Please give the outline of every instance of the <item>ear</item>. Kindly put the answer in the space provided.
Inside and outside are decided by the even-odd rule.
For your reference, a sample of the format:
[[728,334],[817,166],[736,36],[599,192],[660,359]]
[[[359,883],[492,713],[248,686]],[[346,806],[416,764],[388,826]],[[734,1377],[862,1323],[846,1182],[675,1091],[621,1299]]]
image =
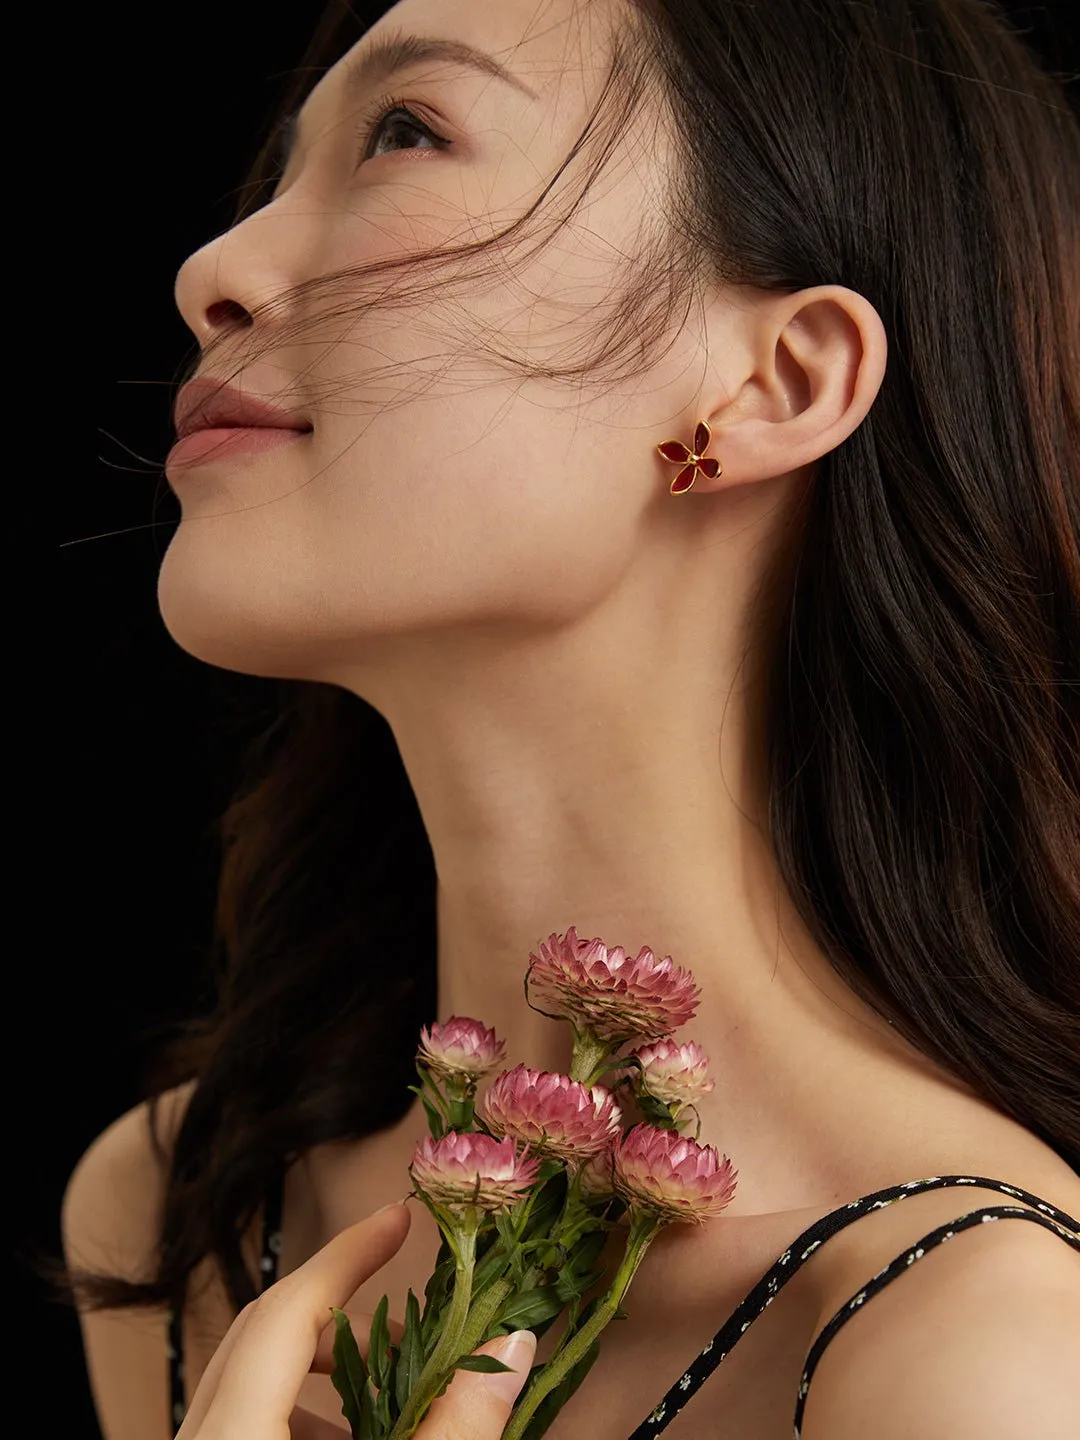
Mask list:
[[718,299],[717,328],[710,327],[710,355],[721,355],[718,392],[724,396],[705,415],[713,434],[708,454],[718,457],[723,473],[712,479],[699,474],[694,488],[698,493],[722,490],[802,470],[842,443],[861,423],[873,403],[885,374],[888,338],[879,314],[863,296],[845,287],[829,285],[781,295],[769,292],[737,310]]

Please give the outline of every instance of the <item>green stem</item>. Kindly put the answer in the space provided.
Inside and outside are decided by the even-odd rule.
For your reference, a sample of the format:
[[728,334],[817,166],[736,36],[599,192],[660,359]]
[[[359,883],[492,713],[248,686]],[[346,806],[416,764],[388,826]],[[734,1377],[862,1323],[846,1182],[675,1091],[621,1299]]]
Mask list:
[[472,1126],[474,1113],[474,1102],[471,1097],[459,1098],[451,1096],[449,1103],[449,1127],[460,1132],[469,1130]]
[[601,1069],[611,1047],[607,1042],[600,1040],[589,1030],[579,1032],[575,1032],[575,1036],[569,1074],[572,1079],[580,1081],[590,1087],[595,1083],[596,1075]]
[[632,1224],[624,1256],[611,1287],[587,1322],[568,1339],[564,1336],[553,1356],[534,1378],[515,1409],[503,1434],[502,1440],[520,1440],[540,1404],[584,1356],[597,1337],[616,1315],[627,1290],[651,1242],[661,1227],[653,1217],[636,1217]]
[[462,1223],[455,1236],[456,1261],[453,1294],[443,1322],[440,1337],[431,1356],[423,1368],[415,1386],[390,1434],[389,1440],[405,1440],[418,1426],[428,1406],[438,1393],[446,1373],[465,1351],[461,1348],[462,1338],[469,1312],[476,1250],[477,1220],[475,1216]]
[[514,1288],[513,1283],[505,1278],[494,1282],[480,1297],[470,1311],[460,1341],[462,1354],[471,1354],[481,1342],[496,1315]]

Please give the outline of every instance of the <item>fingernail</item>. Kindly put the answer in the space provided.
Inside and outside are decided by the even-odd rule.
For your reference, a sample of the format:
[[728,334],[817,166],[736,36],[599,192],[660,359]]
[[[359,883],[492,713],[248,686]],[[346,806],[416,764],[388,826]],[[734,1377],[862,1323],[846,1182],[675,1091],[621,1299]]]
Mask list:
[[520,1330],[504,1338],[492,1352],[495,1358],[512,1368],[508,1371],[485,1375],[483,1379],[493,1393],[511,1406],[527,1380],[537,1346],[537,1338],[532,1331]]
[[380,1215],[390,1210],[398,1208],[404,1204],[404,1200],[397,1200],[386,1205],[385,1205],[375,1212],[373,1212],[375,1216]]

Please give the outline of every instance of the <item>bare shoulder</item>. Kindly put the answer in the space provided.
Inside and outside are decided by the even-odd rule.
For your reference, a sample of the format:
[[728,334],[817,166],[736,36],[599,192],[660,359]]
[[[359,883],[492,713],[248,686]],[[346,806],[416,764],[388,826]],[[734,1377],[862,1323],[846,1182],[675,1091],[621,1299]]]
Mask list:
[[151,1104],[145,1101],[118,1118],[92,1142],[75,1167],[65,1190],[61,1219],[66,1258],[70,1266],[105,1271],[135,1280],[143,1277],[152,1258],[166,1176],[165,1161],[183,1117],[193,1086],[190,1082],[167,1092],[158,1099],[156,1131],[151,1128]]
[[[1062,1440],[1080,1433],[1080,1392],[1075,1381],[1075,1356],[1080,1346],[1080,1243],[1030,1220],[1010,1219],[1000,1223],[981,1222],[929,1250],[859,1308],[834,1336],[814,1373],[803,1417],[802,1440],[854,1440],[873,1433],[880,1440],[905,1440],[913,1434],[979,1434],[985,1440],[1010,1440],[1020,1434],[1038,1434],[1042,1440]],[[977,1206],[996,1203],[981,1191]]]
[[[166,1093],[157,1104],[156,1125],[152,1130],[150,1103],[141,1104],[124,1114],[97,1137],[82,1156],[69,1179],[63,1199],[61,1225],[65,1257],[69,1268],[138,1281],[152,1273],[167,1175],[167,1158],[194,1086],[189,1083]],[[87,1367],[104,1440],[165,1440],[172,1432],[167,1410],[166,1319],[163,1310],[130,1309],[81,1311],[80,1317]]]

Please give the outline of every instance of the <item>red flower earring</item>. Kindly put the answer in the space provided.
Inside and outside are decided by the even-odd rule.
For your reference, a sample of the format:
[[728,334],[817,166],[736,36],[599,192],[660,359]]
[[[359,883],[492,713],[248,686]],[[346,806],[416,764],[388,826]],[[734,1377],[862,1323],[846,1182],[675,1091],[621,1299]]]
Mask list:
[[701,420],[696,426],[694,438],[694,451],[689,451],[681,441],[670,441],[659,444],[657,450],[664,460],[685,466],[670,484],[670,493],[674,495],[687,492],[692,488],[698,472],[711,479],[723,473],[719,460],[714,457],[705,457],[704,453],[711,443],[711,433],[709,425]]

